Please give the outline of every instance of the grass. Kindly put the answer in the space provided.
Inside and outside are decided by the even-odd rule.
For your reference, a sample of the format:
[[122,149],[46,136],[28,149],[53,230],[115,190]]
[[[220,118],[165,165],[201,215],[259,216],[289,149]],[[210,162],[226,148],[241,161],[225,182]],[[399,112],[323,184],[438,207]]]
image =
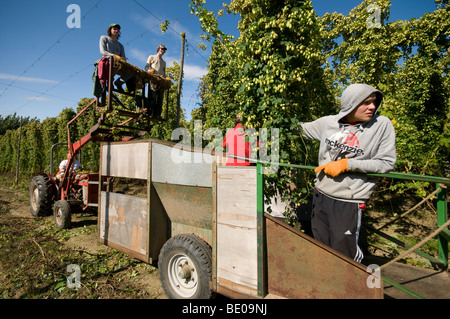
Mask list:
[[[93,253],[81,248],[73,248],[65,244],[72,237],[86,236],[97,232],[97,223],[87,223],[87,225],[66,230],[60,230],[54,227],[52,217],[35,219],[13,216],[8,209],[9,203],[0,201],[0,298],[29,299],[75,299],[154,298],[151,292],[142,289],[139,280],[141,274],[150,274],[156,271],[154,267],[130,257],[123,253],[105,246]],[[76,274],[68,271],[68,265],[77,265],[80,270],[81,287],[77,289],[71,288],[67,284],[67,279],[73,274],[73,280]],[[79,218],[88,220],[94,217],[86,214]]]

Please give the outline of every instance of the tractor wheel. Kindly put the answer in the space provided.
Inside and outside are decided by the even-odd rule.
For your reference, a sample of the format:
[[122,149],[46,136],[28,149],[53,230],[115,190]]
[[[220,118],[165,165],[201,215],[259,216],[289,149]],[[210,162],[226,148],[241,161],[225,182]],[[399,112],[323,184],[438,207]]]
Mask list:
[[209,285],[212,277],[212,266],[211,247],[203,240],[192,234],[181,234],[173,237],[164,244],[159,255],[158,265],[161,282],[167,296],[172,299],[209,299],[215,297]]
[[30,208],[31,214],[36,217],[40,217],[48,215],[51,211],[52,205],[55,199],[56,193],[56,189],[48,176],[44,174],[32,177],[29,188]]
[[65,200],[58,200],[55,204],[53,208],[54,220],[57,228],[64,229],[66,229],[70,227],[71,223],[71,214],[70,207],[69,203]]

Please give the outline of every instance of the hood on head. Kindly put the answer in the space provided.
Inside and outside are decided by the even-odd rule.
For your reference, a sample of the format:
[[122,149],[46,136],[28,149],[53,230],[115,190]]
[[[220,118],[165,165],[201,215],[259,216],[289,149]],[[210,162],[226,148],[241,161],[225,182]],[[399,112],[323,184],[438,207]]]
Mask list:
[[376,109],[374,113],[376,113],[383,99],[383,95],[381,91],[371,86],[366,84],[356,83],[357,84],[352,84],[346,88],[342,94],[341,99],[341,109],[338,115],[340,119],[344,117],[350,113],[358,106],[368,97],[373,93],[376,93]]

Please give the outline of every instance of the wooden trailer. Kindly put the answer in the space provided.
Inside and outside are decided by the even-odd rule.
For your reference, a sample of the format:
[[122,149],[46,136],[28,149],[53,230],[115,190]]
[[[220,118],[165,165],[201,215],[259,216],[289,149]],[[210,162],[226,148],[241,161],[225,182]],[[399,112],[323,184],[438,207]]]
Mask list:
[[357,263],[338,253],[264,212],[262,182],[262,174],[259,166],[233,167],[224,165],[226,158],[221,154],[213,155],[202,149],[197,149],[157,140],[149,139],[126,142],[102,142],[101,147],[99,180],[104,182],[122,178],[141,181],[144,186],[144,196],[136,196],[113,191],[113,187],[100,188],[98,197],[99,220],[99,240],[103,243],[146,262],[153,263],[157,261],[162,284],[169,298],[209,298],[218,293],[235,298],[383,298],[383,288],[368,284],[374,279],[365,266]]

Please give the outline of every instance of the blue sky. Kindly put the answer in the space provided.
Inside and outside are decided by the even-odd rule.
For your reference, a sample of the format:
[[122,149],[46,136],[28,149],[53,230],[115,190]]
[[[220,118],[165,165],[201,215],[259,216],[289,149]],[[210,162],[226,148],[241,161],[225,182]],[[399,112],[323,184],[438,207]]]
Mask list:
[[[189,8],[190,0],[170,0],[160,1],[138,0],[48,0],[34,1],[16,0],[2,2],[0,14],[1,42],[0,59],[0,115],[5,116],[15,113],[20,116],[36,117],[42,120],[48,117],[58,116],[62,109],[67,107],[75,109],[81,98],[92,97],[92,83],[93,63],[100,58],[98,41],[101,35],[105,34],[110,23],[119,23],[122,27],[122,36],[119,41],[125,46],[127,61],[143,69],[148,55],[154,54],[158,43],[164,43],[168,49],[164,57],[169,66],[174,60],[179,64],[181,52],[181,32],[186,32],[187,46],[184,68],[185,74],[181,104],[189,120],[191,110],[196,107],[199,80],[206,72],[207,61],[210,52],[197,48],[202,32],[198,18],[191,14]],[[392,0],[390,21],[417,18],[436,9],[434,0]],[[362,1],[356,0],[341,1],[331,0],[317,0],[312,2],[319,17],[326,12],[337,12],[346,14]],[[226,15],[219,19],[219,26],[224,32],[239,37],[237,26],[240,16]],[[66,12],[69,4],[77,4],[81,10],[81,28],[71,28],[67,27],[67,19],[73,12]],[[222,1],[207,0],[207,8],[216,12],[222,7]],[[159,26],[162,20],[170,20],[170,29],[163,35]]]

